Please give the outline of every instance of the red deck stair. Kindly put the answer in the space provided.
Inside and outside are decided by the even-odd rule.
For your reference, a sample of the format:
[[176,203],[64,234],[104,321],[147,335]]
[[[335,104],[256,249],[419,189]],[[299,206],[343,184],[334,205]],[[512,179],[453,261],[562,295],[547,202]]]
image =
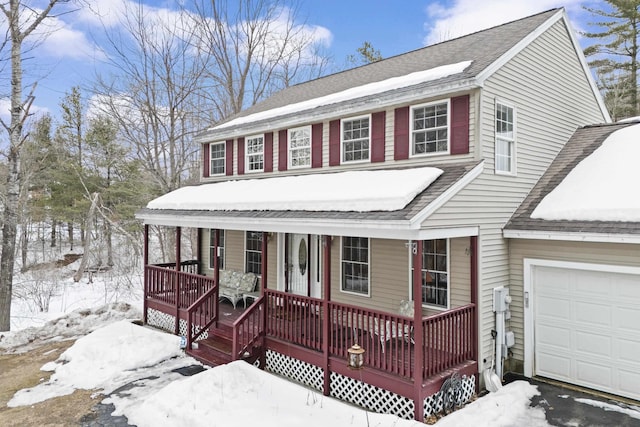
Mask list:
[[233,331],[232,326],[221,323],[209,329],[209,333],[207,338],[198,341],[191,350],[187,349],[186,353],[203,363],[212,366],[219,366],[233,361],[232,354],[232,333]]

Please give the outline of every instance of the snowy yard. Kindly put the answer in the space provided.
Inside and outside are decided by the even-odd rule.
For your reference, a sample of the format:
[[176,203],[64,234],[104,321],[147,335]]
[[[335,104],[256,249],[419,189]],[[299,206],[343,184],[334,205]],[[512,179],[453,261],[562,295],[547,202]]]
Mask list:
[[[345,426],[415,426],[423,424],[389,415],[372,413],[344,403],[260,370],[243,362],[235,362],[186,377],[178,373],[177,369],[200,364],[180,350],[178,337],[132,323],[141,317],[139,292],[131,291],[123,301],[102,306],[103,302],[113,299],[111,287],[98,278],[93,284],[67,282],[51,300],[49,313],[42,313],[20,300],[15,301],[13,309],[16,318],[14,332],[5,333],[0,342],[0,352],[22,352],[39,343],[78,338],[57,360],[43,365],[41,370],[54,372],[49,380],[34,387],[18,391],[8,403],[9,407],[32,405],[54,397],[67,395],[78,389],[93,390],[94,394],[106,396],[102,403],[115,405],[114,415],[125,415],[130,423],[140,426],[174,425],[243,426],[259,419],[264,426],[325,426],[329,424]],[[525,421],[530,425],[546,426],[543,409],[529,407],[529,399],[538,392],[526,382],[516,382],[491,395],[485,397],[439,421],[437,425],[511,426]],[[127,391],[114,393],[122,386],[134,384]]]

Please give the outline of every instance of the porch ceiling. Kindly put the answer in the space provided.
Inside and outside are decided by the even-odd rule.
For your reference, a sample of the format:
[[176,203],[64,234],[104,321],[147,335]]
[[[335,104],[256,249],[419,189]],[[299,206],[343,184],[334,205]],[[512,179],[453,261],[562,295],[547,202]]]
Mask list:
[[[360,236],[401,239],[417,239],[438,237],[434,233],[449,237],[477,235],[477,227],[473,225],[447,230],[428,230],[423,227],[425,220],[480,174],[483,169],[482,161],[436,166],[443,172],[440,176],[412,199],[404,208],[386,211],[372,211],[360,212],[354,211],[304,210],[222,210],[170,209],[159,209],[143,208],[135,216],[146,224],[156,225],[201,228],[216,228],[232,230],[254,230],[258,231]],[[250,199],[253,190],[249,187],[246,199]]]

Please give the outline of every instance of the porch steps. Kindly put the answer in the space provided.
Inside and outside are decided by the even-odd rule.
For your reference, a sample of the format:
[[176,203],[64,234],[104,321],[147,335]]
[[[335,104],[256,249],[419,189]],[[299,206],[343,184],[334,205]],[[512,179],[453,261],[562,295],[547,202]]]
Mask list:
[[210,329],[208,338],[197,341],[198,349],[194,348],[185,352],[203,363],[212,366],[217,366],[232,362],[232,335],[233,329],[230,325],[219,324],[218,326]]

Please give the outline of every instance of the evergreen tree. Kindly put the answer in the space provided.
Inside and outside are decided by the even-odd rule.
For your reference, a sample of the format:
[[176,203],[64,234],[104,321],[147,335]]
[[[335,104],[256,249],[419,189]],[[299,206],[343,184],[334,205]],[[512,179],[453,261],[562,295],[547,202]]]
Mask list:
[[379,61],[383,58],[379,50],[375,49],[369,41],[365,41],[362,45],[356,49],[357,54],[352,54],[347,57],[347,62],[352,66],[357,66],[364,65],[375,62]]
[[585,7],[585,9],[601,20],[590,24],[602,29],[599,31],[582,33],[587,37],[598,41],[584,50],[586,57],[591,58],[590,65],[596,69],[599,85],[603,93],[608,108],[613,119],[617,120],[622,118],[640,115],[638,92],[638,55],[640,28],[640,0],[605,0],[609,6],[608,10]]

